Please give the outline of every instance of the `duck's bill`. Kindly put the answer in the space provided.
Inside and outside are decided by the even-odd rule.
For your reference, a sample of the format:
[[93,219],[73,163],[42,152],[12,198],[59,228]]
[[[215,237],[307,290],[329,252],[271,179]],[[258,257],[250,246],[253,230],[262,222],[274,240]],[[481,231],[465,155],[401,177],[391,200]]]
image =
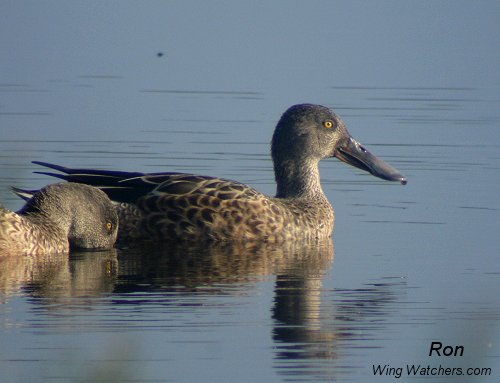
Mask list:
[[386,180],[399,182],[404,185],[407,183],[407,178],[398,172],[395,168],[373,155],[358,142],[351,137],[349,137],[341,146],[336,149],[334,156],[346,163],[353,166],[368,172],[377,177]]

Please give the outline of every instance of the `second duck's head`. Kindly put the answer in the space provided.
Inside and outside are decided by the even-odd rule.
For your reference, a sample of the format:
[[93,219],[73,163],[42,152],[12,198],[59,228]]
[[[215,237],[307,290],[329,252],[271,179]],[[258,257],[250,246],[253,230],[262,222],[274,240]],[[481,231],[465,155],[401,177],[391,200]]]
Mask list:
[[[29,217],[36,222],[44,222],[48,219],[50,223],[66,234],[70,247],[74,249],[99,249],[112,248],[116,240],[118,228],[118,217],[114,205],[103,191],[88,185],[72,183],[59,183],[46,186],[37,192],[33,196],[19,212],[23,215]],[[37,217],[43,217],[42,221]]]

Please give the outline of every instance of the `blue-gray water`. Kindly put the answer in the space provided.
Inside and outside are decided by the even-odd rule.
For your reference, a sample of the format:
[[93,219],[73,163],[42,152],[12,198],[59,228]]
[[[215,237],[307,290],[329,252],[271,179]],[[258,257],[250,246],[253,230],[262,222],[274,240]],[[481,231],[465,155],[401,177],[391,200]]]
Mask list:
[[[2,382],[106,381],[163,382],[268,382],[397,382],[394,376],[373,376],[373,365],[463,368],[464,376],[401,376],[402,381],[497,382],[500,376],[500,244],[499,235],[500,145],[498,16],[500,8],[498,1],[378,2],[327,1],[223,2],[55,2],[5,1],[0,8],[0,202],[14,210],[22,205],[9,191],[9,185],[32,188],[53,182],[29,161],[38,160],[73,166],[123,170],[191,172],[237,179],[271,195],[275,189],[268,144],[276,121],[288,106],[301,102],[321,103],[337,110],[353,136],[409,177],[408,186],[386,183],[332,159],[321,163],[322,185],[336,212],[336,226],[332,242],[312,245],[159,248],[32,258],[0,258],[0,377]],[[432,341],[464,346],[464,357],[428,357]],[[465,376],[468,368],[492,368],[489,376]]]

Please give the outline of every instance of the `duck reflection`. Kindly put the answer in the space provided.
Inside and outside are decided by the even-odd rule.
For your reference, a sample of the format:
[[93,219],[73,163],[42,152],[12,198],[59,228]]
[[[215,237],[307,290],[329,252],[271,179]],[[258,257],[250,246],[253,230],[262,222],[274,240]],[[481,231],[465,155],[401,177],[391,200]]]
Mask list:
[[290,244],[279,246],[264,243],[196,245],[160,245],[154,244],[119,250],[72,252],[69,257],[65,254],[51,254],[36,256],[0,256],[0,291],[6,297],[16,292],[22,291],[29,292],[31,296],[49,299],[66,298],[141,291],[163,291],[175,289],[196,290],[221,284],[220,288],[230,288],[231,284],[262,280],[264,276],[278,275],[280,279],[286,274],[311,270],[312,275],[320,275],[330,265],[333,258],[333,245],[331,240],[306,244]]
[[[304,374],[331,380],[338,375],[336,360],[343,347],[342,341],[359,339],[361,327],[375,315],[387,315],[389,302],[395,299],[390,285],[379,284],[357,290],[324,290],[322,283],[325,274],[333,264],[334,250],[332,239],[320,241],[281,244],[251,243],[200,245],[162,245],[154,244],[110,251],[73,253],[69,256],[57,256],[0,258],[0,288],[5,298],[19,290],[33,297],[39,307],[47,306],[51,310],[70,309],[84,305],[90,307],[106,304],[132,307],[146,312],[152,301],[169,307],[183,305],[186,301],[180,297],[196,297],[201,300],[203,296],[247,292],[252,283],[275,278],[274,298],[271,310],[275,360],[274,364],[279,374],[290,375]],[[107,300],[97,299],[107,295]]]
[[333,263],[333,242],[329,239],[322,241],[316,241],[308,243],[290,243],[278,245],[263,242],[233,243],[216,243],[209,245],[186,245],[172,244],[159,247],[155,244],[120,250],[119,260],[119,284],[116,288],[122,292],[146,288],[150,291],[179,289],[192,290],[214,291],[225,287],[229,289],[242,283],[262,280],[266,277],[274,275],[280,276],[306,270],[311,270],[311,275],[323,275],[324,271]]
[[[42,254],[34,256],[0,255],[0,296],[5,302],[10,296],[21,293],[26,293],[35,298],[43,298],[44,303],[55,303],[74,302],[73,298],[96,297],[106,293],[112,293],[115,283],[117,264],[117,252],[115,248],[110,250],[73,252],[69,255],[64,253],[54,254]],[[92,301],[82,300],[79,304],[88,304]]]

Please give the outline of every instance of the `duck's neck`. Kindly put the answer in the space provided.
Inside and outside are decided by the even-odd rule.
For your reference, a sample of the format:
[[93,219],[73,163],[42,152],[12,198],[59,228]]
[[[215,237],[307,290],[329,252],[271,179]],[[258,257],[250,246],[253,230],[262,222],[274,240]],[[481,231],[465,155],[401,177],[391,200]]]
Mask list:
[[24,216],[30,221],[36,223],[44,230],[48,227],[51,229],[58,230],[64,234],[64,238],[68,236],[72,222],[71,217],[73,212],[64,200],[60,199],[58,195],[54,193],[50,195],[46,194],[44,191],[40,191],[30,200],[26,204],[18,213]]
[[275,162],[274,167],[277,186],[276,198],[319,198],[324,199],[326,198],[321,187],[319,174],[318,161],[309,159],[308,160],[298,161],[294,160]]

